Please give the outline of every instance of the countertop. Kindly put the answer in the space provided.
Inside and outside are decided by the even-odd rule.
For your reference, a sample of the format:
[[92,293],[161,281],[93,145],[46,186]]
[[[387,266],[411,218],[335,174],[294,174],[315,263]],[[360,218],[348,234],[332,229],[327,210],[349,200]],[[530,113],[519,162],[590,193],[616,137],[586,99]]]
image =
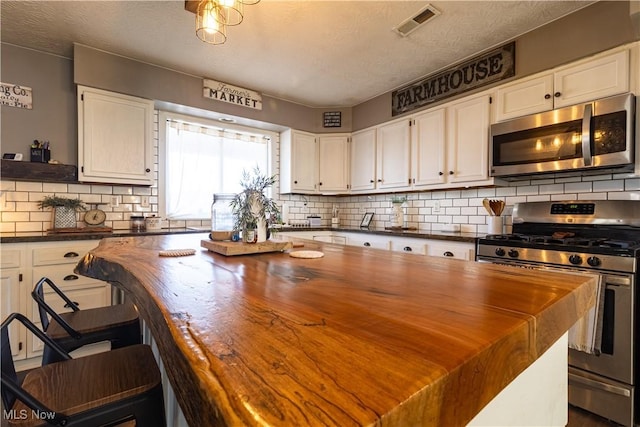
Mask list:
[[[295,259],[282,252],[227,257],[204,250],[199,244],[208,234],[192,234],[107,238],[83,258],[76,268],[77,273],[118,284],[136,304],[150,328],[181,407],[190,425],[382,425],[465,425],[510,382],[534,362],[592,306],[596,280],[594,276],[525,270],[492,264],[431,257],[413,257],[373,249],[307,242],[304,249],[322,250],[323,259]],[[159,249],[196,248],[196,255],[172,258],[158,257]]]
[[[63,234],[50,234],[46,232],[6,232],[0,233],[0,243],[46,242],[51,241],[97,240],[107,237],[119,237],[142,236],[193,233],[202,233],[203,229],[187,228],[173,228],[142,232],[134,232],[127,230],[115,230],[111,233],[80,232]],[[393,230],[358,228],[300,227],[285,227],[277,230],[284,232],[311,231],[326,231],[362,233],[395,236],[457,241],[474,243],[477,238],[486,236],[486,234],[475,233],[445,232],[434,231],[430,232],[414,230]]]

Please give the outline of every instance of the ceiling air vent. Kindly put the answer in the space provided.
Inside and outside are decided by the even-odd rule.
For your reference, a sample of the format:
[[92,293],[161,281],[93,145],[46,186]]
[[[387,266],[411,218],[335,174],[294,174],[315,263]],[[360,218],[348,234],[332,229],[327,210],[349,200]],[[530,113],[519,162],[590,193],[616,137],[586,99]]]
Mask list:
[[426,6],[413,16],[405,20],[397,26],[393,28],[393,31],[404,37],[405,37],[417,29],[422,25],[433,18],[440,14],[440,13],[435,7],[428,3]]

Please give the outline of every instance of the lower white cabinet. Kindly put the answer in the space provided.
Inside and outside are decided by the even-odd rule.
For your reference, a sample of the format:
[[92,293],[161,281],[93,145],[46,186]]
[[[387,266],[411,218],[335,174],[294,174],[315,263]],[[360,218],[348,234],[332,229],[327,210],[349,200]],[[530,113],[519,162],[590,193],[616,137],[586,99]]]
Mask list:
[[[11,312],[21,312],[41,328],[38,307],[31,297],[31,293],[36,282],[43,277],[48,277],[73,301],[78,303],[80,310],[111,305],[111,284],[75,274],[73,270],[83,256],[98,245],[99,240],[77,241],[24,243],[6,244],[1,245],[2,263],[1,282],[2,300],[1,304],[3,321]],[[23,327],[16,323],[10,332],[10,337],[14,358],[18,370],[39,366],[43,348],[42,342]],[[65,307],[63,301],[45,284],[45,299],[56,312],[70,311],[70,307]],[[108,343],[95,346],[91,349],[80,349],[76,351],[82,354],[93,351],[100,351],[109,348]]]
[[471,261],[475,259],[475,244],[471,242],[465,242],[414,237],[389,236],[371,233],[355,233],[354,232],[328,231],[299,231],[278,233],[278,239],[291,241],[299,239],[313,240],[317,241],[393,251],[416,255],[444,257]]

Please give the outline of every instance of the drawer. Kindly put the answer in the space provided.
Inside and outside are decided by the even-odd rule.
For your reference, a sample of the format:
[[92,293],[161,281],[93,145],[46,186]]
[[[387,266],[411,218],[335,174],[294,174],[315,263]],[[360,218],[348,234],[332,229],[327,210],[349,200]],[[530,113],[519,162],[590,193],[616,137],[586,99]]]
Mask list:
[[[72,289],[78,287],[84,287],[88,285],[99,283],[103,285],[106,283],[101,281],[74,273],[75,263],[74,264],[60,265],[54,265],[46,267],[36,267],[32,269],[32,287],[43,277],[48,277],[57,286],[66,293],[68,289]],[[48,288],[45,284],[45,293]]]
[[368,236],[365,235],[361,236],[347,236],[347,244],[351,246],[355,246],[378,249],[390,250],[391,246],[390,240],[386,239],[382,239],[378,236]]
[[455,244],[442,244],[436,245],[432,244],[428,246],[428,255],[432,256],[443,257],[447,257],[464,260],[470,260],[474,259],[473,251],[474,251],[473,247],[471,246]]
[[427,246],[426,241],[419,239],[401,238],[397,238],[393,237],[391,241],[391,250],[397,252],[401,252],[409,254],[423,255],[427,255]]
[[4,269],[11,268],[17,268],[21,267],[22,257],[22,251],[18,249],[10,249],[5,246],[2,249],[0,253],[0,268]]
[[60,244],[45,246],[34,247],[32,250],[32,266],[38,266],[64,264],[77,264],[84,255],[90,250],[94,248],[98,245],[98,241],[91,241],[87,242],[75,242],[67,244]]

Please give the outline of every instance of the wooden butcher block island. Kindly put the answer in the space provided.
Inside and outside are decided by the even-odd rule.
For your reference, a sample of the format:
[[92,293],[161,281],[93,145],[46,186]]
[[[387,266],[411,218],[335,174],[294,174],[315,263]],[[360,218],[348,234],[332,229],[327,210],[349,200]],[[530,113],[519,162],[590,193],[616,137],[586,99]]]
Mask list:
[[[323,425],[446,426],[465,425],[508,384],[540,357],[592,306],[596,277],[535,271],[465,261],[393,253],[389,251],[325,244],[305,244],[305,249],[322,250],[323,258],[299,259],[282,252],[226,257],[199,247],[206,234],[106,238],[77,265],[77,273],[108,281],[121,288],[138,306],[155,339],[179,403],[190,426],[237,425],[284,426]],[[195,256],[159,257],[159,250],[197,248]]]

